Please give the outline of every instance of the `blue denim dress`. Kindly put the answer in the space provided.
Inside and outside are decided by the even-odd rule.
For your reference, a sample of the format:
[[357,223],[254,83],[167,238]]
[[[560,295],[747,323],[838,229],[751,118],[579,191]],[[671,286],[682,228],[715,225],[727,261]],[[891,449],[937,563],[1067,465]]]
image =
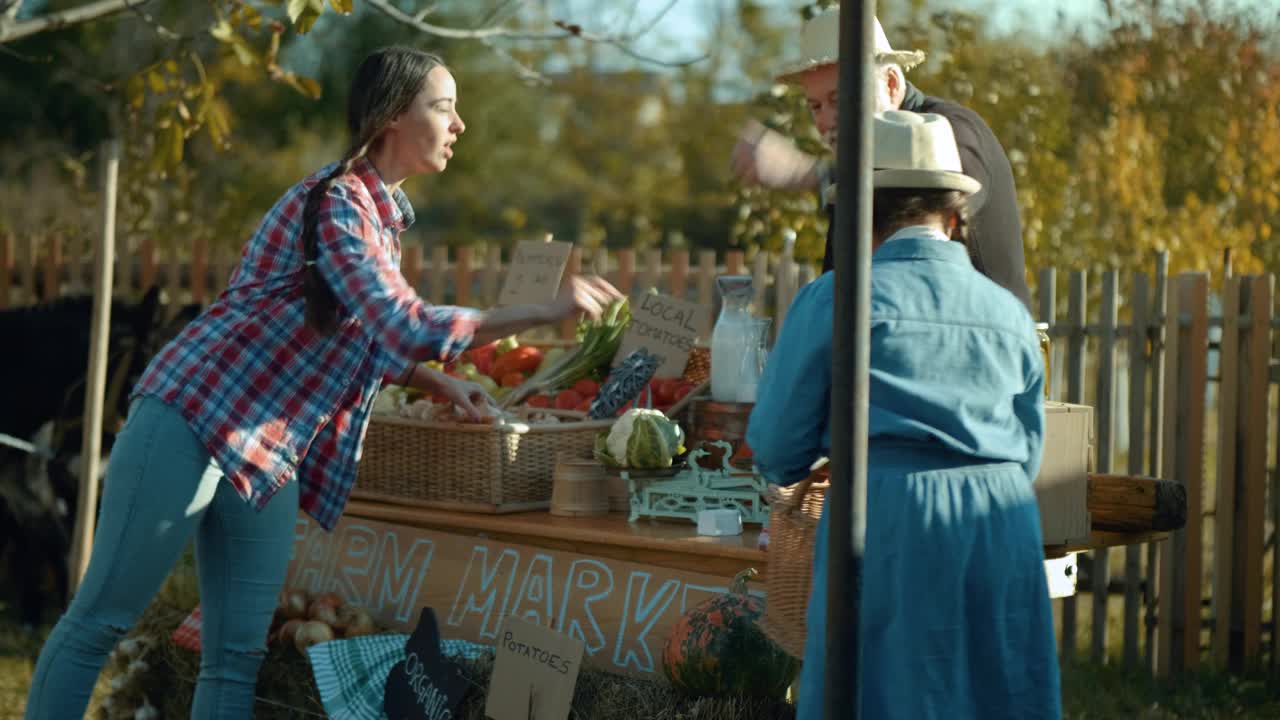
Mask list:
[[[867,518],[860,615],[862,719],[1061,718],[1060,684],[1052,614],[1043,565],[1043,547],[1032,480],[1037,474],[1043,446],[1043,365],[1032,320],[1020,300],[973,269],[964,247],[927,228],[909,228],[879,246],[872,258]],[[811,463],[828,452],[834,276],[828,272],[797,294],[765,371],[747,435],[757,465],[773,483],[791,484],[807,476]],[[827,596],[826,567],[826,514],[818,527],[798,716],[802,720],[823,717]]]

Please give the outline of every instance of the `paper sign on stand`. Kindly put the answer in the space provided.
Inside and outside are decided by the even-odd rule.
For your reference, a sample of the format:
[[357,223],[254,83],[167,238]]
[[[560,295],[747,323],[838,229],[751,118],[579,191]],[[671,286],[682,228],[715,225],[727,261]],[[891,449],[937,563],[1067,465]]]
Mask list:
[[556,298],[572,247],[571,243],[550,240],[549,234],[545,241],[526,240],[517,243],[499,298],[499,305],[538,304],[550,302]]
[[496,655],[485,707],[486,716],[495,720],[564,720],[569,717],[573,695],[585,648],[582,640],[515,617],[508,617],[502,627],[496,649]]
[[640,347],[662,358],[654,377],[677,377],[682,375],[697,338],[704,333],[709,314],[706,308],[696,303],[660,293],[647,293],[631,299],[631,320],[614,361],[620,361]]

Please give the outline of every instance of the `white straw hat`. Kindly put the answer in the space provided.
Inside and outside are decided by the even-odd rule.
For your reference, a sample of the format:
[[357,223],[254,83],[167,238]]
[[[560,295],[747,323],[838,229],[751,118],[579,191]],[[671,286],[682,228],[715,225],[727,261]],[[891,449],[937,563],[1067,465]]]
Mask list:
[[895,110],[878,113],[874,116],[874,161],[873,184],[874,188],[909,188],[954,190],[970,194],[978,192],[982,186],[977,180],[964,174],[952,126],[945,116],[931,113],[922,114]]
[[[818,13],[804,22],[801,34],[799,59],[784,64],[776,76],[777,81],[786,83],[794,82],[799,75],[821,66],[837,63],[839,58],[839,9],[832,8]],[[921,50],[899,51],[891,47],[878,17],[875,21],[875,33],[874,58],[879,64],[892,63],[900,65],[904,71],[923,63],[925,56]]]

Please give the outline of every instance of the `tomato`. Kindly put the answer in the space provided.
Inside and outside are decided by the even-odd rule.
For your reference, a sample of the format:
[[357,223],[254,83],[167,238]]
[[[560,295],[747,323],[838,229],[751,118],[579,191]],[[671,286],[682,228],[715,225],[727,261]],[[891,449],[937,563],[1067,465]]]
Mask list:
[[582,396],[571,388],[560,392],[555,399],[555,408],[563,410],[573,410],[577,408],[583,400]]

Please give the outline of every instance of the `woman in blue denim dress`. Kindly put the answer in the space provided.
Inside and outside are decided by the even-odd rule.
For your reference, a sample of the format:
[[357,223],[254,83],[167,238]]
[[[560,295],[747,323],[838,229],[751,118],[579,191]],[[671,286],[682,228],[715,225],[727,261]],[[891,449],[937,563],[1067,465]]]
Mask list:
[[[1033,488],[1043,448],[1043,366],[1032,319],[1019,299],[973,269],[964,240],[967,211],[980,184],[962,173],[951,127],[943,117],[895,111],[876,115],[871,306],[867,518],[860,615],[860,718],[1057,720],[1061,715],[1060,681],[1037,506]],[[834,276],[828,272],[797,294],[765,371],[747,435],[757,466],[773,482],[788,486],[806,477],[813,463],[828,452]],[[826,567],[827,519],[824,513],[818,527],[798,712],[801,720],[820,718],[823,712],[827,598]]]

